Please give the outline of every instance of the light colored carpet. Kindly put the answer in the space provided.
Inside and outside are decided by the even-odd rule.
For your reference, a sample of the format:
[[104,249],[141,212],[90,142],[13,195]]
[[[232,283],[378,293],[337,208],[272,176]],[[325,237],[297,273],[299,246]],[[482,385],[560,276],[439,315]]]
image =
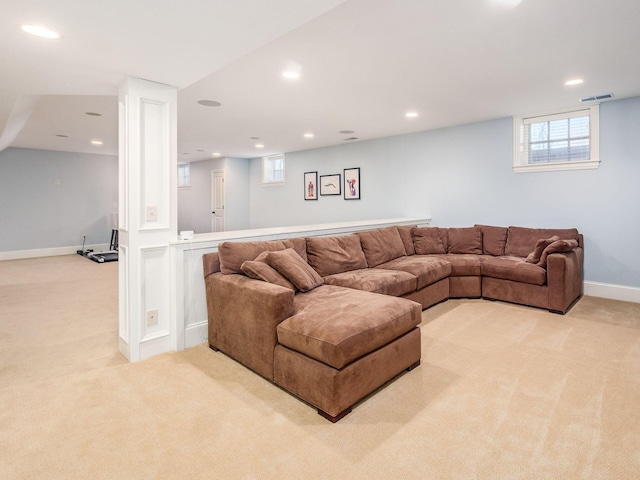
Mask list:
[[322,418],[312,408],[223,355],[202,346],[130,364],[117,352],[117,264],[99,265],[77,256],[0,262],[0,478],[9,479],[415,479],[637,479],[640,475],[640,305],[585,297],[565,317],[530,308],[479,300],[449,300],[422,313],[423,365],[381,388],[334,426]]

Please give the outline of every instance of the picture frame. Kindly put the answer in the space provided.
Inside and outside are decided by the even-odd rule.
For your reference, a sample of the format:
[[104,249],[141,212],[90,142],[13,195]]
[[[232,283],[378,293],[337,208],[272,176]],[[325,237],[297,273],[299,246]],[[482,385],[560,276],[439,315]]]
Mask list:
[[324,196],[337,195],[341,195],[341,174],[333,174],[329,175],[320,175],[320,195]]
[[344,200],[357,200],[361,199],[360,168],[356,167],[354,168],[344,169],[343,173],[344,175]]
[[304,172],[304,200],[318,200],[318,174],[317,170],[312,172]]

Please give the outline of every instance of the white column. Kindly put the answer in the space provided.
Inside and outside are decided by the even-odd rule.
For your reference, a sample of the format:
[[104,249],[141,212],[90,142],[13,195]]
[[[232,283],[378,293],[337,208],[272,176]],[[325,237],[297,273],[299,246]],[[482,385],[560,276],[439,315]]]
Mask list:
[[119,89],[119,327],[119,350],[131,362],[175,349],[176,338],[174,313],[175,284],[169,242],[177,237],[177,88],[135,78],[128,78]]

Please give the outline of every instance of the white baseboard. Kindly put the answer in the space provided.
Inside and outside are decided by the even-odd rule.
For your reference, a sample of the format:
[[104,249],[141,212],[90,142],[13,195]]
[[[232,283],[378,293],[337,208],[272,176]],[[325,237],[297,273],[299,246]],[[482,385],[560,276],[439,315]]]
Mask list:
[[594,282],[590,282],[584,281],[584,294],[586,295],[636,303],[640,303],[640,288],[634,287],[617,285]]
[[[75,246],[59,247],[39,249],[10,251],[0,252],[0,261],[5,260],[10,260],[31,258],[66,255],[76,254],[77,250],[82,249],[82,245]],[[85,245],[85,249],[92,249],[95,251],[109,250],[109,244],[94,244],[92,245]]]
[[208,321],[203,321],[196,324],[189,325],[185,329],[185,343],[184,347],[189,348],[194,346],[199,345],[208,341]]

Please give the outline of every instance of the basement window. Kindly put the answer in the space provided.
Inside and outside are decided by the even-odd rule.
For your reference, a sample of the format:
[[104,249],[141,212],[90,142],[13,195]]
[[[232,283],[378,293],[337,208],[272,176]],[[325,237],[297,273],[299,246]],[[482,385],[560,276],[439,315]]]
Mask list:
[[276,185],[285,183],[285,154],[279,154],[277,155],[268,156],[262,158],[262,185]]
[[513,167],[515,173],[562,170],[595,169],[599,167],[599,105],[594,105],[588,108],[580,108],[569,110],[562,110],[541,114],[522,116],[515,116],[513,120],[514,129],[514,160]]
[[190,188],[190,163],[180,164],[178,166],[178,188]]

